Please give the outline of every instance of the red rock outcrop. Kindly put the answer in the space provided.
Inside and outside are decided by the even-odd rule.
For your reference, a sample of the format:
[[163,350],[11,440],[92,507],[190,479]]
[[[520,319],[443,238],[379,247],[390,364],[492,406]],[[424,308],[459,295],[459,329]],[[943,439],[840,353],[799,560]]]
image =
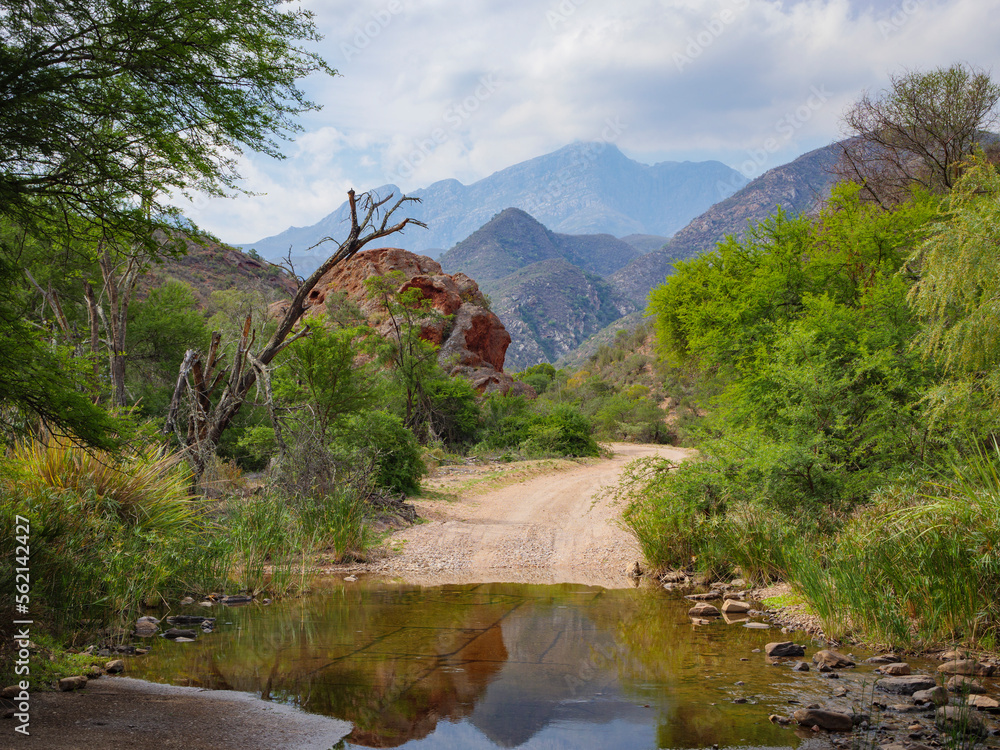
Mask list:
[[434,309],[449,318],[429,320],[421,326],[421,338],[440,346],[438,360],[450,375],[466,377],[480,393],[521,391],[520,384],[503,372],[504,358],[511,339],[499,318],[487,308],[487,303],[476,282],[461,273],[450,275],[443,272],[440,265],[429,257],[416,255],[398,248],[382,248],[364,251],[335,267],[323,277],[310,295],[308,303],[316,315],[323,312],[328,295],[333,291],[343,294],[360,308],[371,324],[384,335],[391,335],[392,323],[388,321],[381,301],[368,296],[365,280],[399,271],[404,280],[397,290],[419,289]]

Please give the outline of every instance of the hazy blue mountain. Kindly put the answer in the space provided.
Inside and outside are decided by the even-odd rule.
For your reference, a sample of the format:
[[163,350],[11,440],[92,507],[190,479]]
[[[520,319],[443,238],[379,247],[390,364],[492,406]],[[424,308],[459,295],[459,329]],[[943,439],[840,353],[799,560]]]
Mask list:
[[[719,162],[664,162],[648,166],[629,159],[614,145],[599,143],[578,143],[505,169],[467,186],[451,178],[409,193],[423,202],[406,206],[406,214],[429,224],[426,230],[414,227],[391,243],[415,252],[437,256],[442,248],[450,248],[506,208],[515,207],[527,212],[553,231],[568,234],[610,234],[616,236],[636,234],[671,235],[696,216],[746,183],[741,174]],[[328,235],[340,240],[345,235],[349,213],[346,202],[318,223],[308,227],[292,227],[281,233],[243,246],[275,261],[290,252],[300,271],[308,271],[320,262],[311,256],[328,256],[325,248],[310,254],[306,250]],[[375,189],[377,195],[400,194],[397,186],[389,184]]]

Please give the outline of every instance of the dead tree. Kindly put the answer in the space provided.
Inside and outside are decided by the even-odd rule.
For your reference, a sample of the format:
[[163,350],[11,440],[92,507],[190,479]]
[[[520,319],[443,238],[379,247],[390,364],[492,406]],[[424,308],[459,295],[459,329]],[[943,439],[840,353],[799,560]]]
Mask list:
[[[259,380],[272,414],[268,368],[277,355],[296,339],[308,335],[308,324],[292,334],[307,309],[306,302],[321,278],[335,266],[351,258],[372,241],[403,231],[408,224],[427,226],[411,217],[390,225],[394,213],[405,203],[420,200],[402,195],[386,212],[381,210],[394,196],[381,198],[365,192],[360,199],[363,218],[358,217],[358,202],[352,189],[348,194],[351,227],[347,237],[326,261],[301,283],[269,340],[256,355],[252,353],[254,342],[250,316],[245,319],[241,336],[230,364],[223,367],[220,347],[221,335],[214,331],[207,357],[195,350],[188,350],[183,360],[163,430],[165,434],[174,433],[187,452],[199,477],[204,470],[220,439]],[[182,429],[180,422],[181,406],[186,394],[188,405],[187,429]],[[327,242],[336,242],[327,236],[309,250]]]

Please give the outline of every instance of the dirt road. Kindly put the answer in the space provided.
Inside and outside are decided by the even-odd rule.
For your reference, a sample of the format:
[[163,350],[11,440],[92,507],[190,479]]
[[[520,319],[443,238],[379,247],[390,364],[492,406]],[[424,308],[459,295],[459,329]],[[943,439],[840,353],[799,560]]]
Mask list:
[[684,460],[689,451],[663,446],[613,443],[614,457],[587,464],[565,463],[549,472],[486,493],[460,493],[457,500],[415,500],[419,514],[431,521],[398,532],[391,537],[388,544],[399,552],[373,566],[377,572],[417,584],[482,582],[575,583],[616,587],[631,585],[627,574],[640,558],[636,541],[616,523],[621,511],[602,490],[615,483],[627,463],[636,458],[657,455],[674,460]]

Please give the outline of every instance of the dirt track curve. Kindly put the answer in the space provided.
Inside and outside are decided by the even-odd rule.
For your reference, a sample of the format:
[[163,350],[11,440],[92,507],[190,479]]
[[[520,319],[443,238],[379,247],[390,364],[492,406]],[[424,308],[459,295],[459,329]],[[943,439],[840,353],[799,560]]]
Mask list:
[[481,494],[460,496],[457,500],[416,500],[418,513],[431,521],[395,533],[388,542],[400,552],[376,564],[375,571],[418,584],[483,582],[574,583],[618,587],[629,585],[627,574],[641,557],[635,539],[617,524],[621,509],[614,506],[604,489],[615,483],[627,463],[636,458],[657,455],[677,461],[685,459],[689,451],[663,446],[614,443],[614,457],[549,473]]

